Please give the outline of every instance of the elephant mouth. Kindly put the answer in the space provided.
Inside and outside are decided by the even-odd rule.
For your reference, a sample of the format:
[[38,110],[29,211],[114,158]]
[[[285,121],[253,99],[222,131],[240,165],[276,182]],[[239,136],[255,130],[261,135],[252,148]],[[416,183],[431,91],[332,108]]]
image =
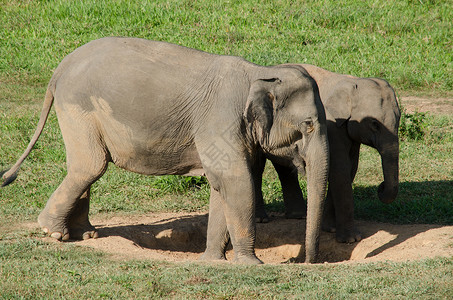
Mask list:
[[306,162],[303,160],[294,160],[293,163],[296,168],[298,173],[302,175],[305,175],[306,173]]
[[297,145],[293,145],[282,148],[277,152],[272,152],[268,151],[265,156],[272,161],[277,163],[283,166],[291,167],[295,171],[297,171],[301,175],[306,175],[306,163],[305,159],[298,151]]

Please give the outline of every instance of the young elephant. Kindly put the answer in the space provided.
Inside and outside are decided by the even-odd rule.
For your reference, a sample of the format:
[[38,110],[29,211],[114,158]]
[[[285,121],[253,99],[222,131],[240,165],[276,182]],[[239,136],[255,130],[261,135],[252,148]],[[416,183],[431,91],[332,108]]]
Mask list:
[[88,218],[91,185],[105,173],[109,161],[129,171],[152,175],[175,174],[206,174],[211,186],[211,191],[206,251],[201,258],[207,260],[225,259],[225,248],[231,236],[236,261],[243,263],[260,263],[254,252],[255,231],[254,208],[256,165],[264,153],[300,167],[306,162],[309,188],[306,245],[306,262],[314,262],[317,254],[321,218],[328,173],[328,154],[326,120],[315,81],[302,69],[289,66],[264,67],[253,64],[237,57],[215,55],[167,43],[131,38],[103,38],[86,44],[67,56],[59,65],[49,83],[39,123],[30,144],[16,164],[3,174],[4,186],[13,181],[20,166],[36,142],[44,126],[51,107],[54,103],[66,149],[67,161],[67,175],[48,201],[38,220],[42,229],[55,239],[96,238],[98,234]]
[[[399,150],[398,131],[400,116],[400,112],[394,91],[390,85],[384,80],[376,78],[362,78],[334,73],[312,65],[286,65],[305,69],[317,81],[322,101],[326,110],[328,129],[328,136],[330,151],[330,167],[328,191],[323,220],[323,229],[330,232],[336,232],[336,239],[340,242],[353,242],[361,240],[361,235],[354,225],[354,213],[352,185],[358,166],[360,145],[364,144],[377,149],[381,157],[384,177],[384,182],[379,185],[378,192],[379,199],[384,203],[391,203],[396,198],[398,191],[398,166]],[[284,201],[286,209],[286,216],[290,218],[300,218],[305,216],[305,206],[296,173],[289,168],[272,161],[281,180]],[[257,220],[262,221],[268,219],[261,192],[257,190]]]

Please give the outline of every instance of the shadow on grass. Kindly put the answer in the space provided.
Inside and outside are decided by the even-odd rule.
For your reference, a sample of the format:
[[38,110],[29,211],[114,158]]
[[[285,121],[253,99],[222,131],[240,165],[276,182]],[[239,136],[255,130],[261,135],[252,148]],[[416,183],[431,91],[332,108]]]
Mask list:
[[354,186],[355,210],[355,217],[358,219],[399,224],[432,224],[453,225],[453,181],[426,181],[424,182],[400,182],[399,189],[399,193],[397,198],[392,204],[384,204],[379,201],[377,197],[377,187],[371,186]]

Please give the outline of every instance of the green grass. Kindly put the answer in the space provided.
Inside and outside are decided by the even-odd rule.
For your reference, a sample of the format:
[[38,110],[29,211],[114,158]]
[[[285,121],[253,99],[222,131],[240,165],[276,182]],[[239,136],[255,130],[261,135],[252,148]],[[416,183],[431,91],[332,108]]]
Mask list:
[[388,79],[399,90],[435,90],[439,92],[451,92],[453,85],[452,39],[451,22],[453,15],[453,5],[451,1],[292,1],[285,0],[269,1],[127,1],[7,1],[0,1],[0,73],[5,80],[30,84],[43,85],[47,83],[54,69],[65,55],[91,40],[106,36],[133,36],[176,43],[214,53],[241,56],[255,63],[267,65],[289,62],[312,63],[331,70],[363,77],[376,76]]
[[[386,78],[401,95],[425,94],[442,97],[453,97],[452,38],[453,3],[449,1],[410,0],[404,1],[332,1],[172,1],[0,1],[0,170],[13,164],[27,145],[37,123],[47,83],[53,71],[64,56],[88,41],[105,36],[133,36],[176,43],[214,53],[241,56],[255,63],[269,65],[290,62],[311,63],[338,72],[361,76],[376,76]],[[433,259],[407,263],[375,263],[363,265],[291,265],[248,267],[227,264],[215,265],[153,261],[119,261],[107,255],[68,244],[45,243],[41,240],[42,234],[28,229],[18,229],[16,224],[35,220],[50,195],[65,176],[65,152],[55,115],[53,111],[43,133],[34,150],[24,164],[17,180],[6,188],[0,189],[0,299],[69,298],[157,298],[170,296],[174,298],[355,298],[449,298],[452,294],[452,259]],[[453,224],[453,116],[433,114],[424,115],[420,129],[408,123],[417,137],[423,131],[422,137],[416,140],[407,135],[402,137],[400,148],[400,193],[396,202],[386,206],[377,199],[376,189],[382,178],[379,155],[373,149],[362,147],[360,165],[354,187],[356,218],[402,224],[420,223]],[[91,214],[111,213],[122,214],[180,211],[208,211],[209,186],[201,179],[172,176],[152,177],[129,173],[112,166],[93,187]],[[280,184],[273,169],[266,168],[263,187],[268,209],[283,212]]]
[[168,298],[181,299],[302,299],[350,298],[371,299],[392,299],[396,298],[413,299],[445,299],[452,295],[453,290],[451,285],[453,261],[448,259],[433,259],[407,263],[373,263],[353,266],[343,265],[335,265],[311,266],[307,265],[275,266],[270,265],[256,266],[241,266],[226,264],[213,265],[198,263],[171,263],[155,261],[126,261],[112,260],[107,255],[66,244],[55,245],[32,239],[18,241],[5,241],[0,244],[0,278],[2,290],[0,298],[5,299],[102,299]]

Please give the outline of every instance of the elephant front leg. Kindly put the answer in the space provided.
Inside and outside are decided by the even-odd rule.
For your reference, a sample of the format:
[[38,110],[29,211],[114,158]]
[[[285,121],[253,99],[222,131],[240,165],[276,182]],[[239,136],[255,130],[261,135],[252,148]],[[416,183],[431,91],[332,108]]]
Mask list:
[[[327,205],[330,206],[330,212],[328,208],[325,215],[327,218],[324,222],[324,228],[330,228],[329,232],[336,231],[336,241],[344,243],[351,243],[362,240],[360,232],[356,229],[354,221],[354,208],[352,187],[352,183],[350,179],[349,172],[344,173],[337,171],[329,176],[329,188]],[[328,215],[333,213],[331,209],[333,203],[335,219],[335,230],[332,230],[332,215]]]
[[262,191],[262,187],[261,183],[256,185],[256,189],[255,214],[256,214],[255,219],[257,223],[267,223],[271,220],[265,209],[264,199],[263,196]]
[[223,200],[219,192],[215,190],[211,187],[210,195],[209,214],[207,234],[207,240],[206,249],[202,256],[198,259],[211,261],[212,260],[226,260],[225,253],[229,238],[224,211],[224,205]]
[[236,182],[236,184],[223,184],[225,187],[224,195],[217,191],[211,188],[210,204],[207,237],[207,247],[204,253],[199,260],[225,260],[225,252],[230,236],[235,256],[234,261],[238,263],[249,264],[258,264],[262,263],[256,256],[254,251],[255,239],[254,204],[251,183],[248,190],[243,188],[243,182]]
[[201,259],[224,259],[224,254],[228,233],[232,244],[235,257],[235,262],[247,264],[256,264],[263,263],[255,256],[255,208],[254,171],[248,159],[244,157],[243,149],[232,140],[219,139],[207,144],[205,139],[200,138],[196,142],[202,164],[211,186],[210,213],[208,224],[207,248]]
[[222,196],[225,201],[225,215],[228,231],[230,235],[235,255],[235,262],[246,264],[261,264],[262,262],[256,257],[254,248],[256,234],[254,193],[253,180],[244,176],[225,178]]
[[264,156],[258,160],[254,167],[254,177],[253,175],[255,194],[255,218],[257,223],[268,223],[270,220],[269,216],[266,211],[264,201],[262,190],[262,186],[263,174],[266,162]]
[[[354,205],[352,184],[354,180],[358,168],[360,149],[360,143],[353,142],[350,147],[348,160],[346,161],[348,164],[343,170],[344,173],[340,175],[344,177],[343,187],[346,193],[335,195],[338,197],[328,194],[327,203],[333,208],[333,212],[335,216],[335,223],[337,228],[336,235],[337,241],[342,242],[351,243],[362,240],[361,232],[356,228],[354,220]],[[333,179],[333,188],[339,189],[340,188],[335,181],[339,180],[337,176],[337,179]],[[349,177],[350,181],[346,181]]]
[[322,229],[322,230],[333,233],[336,232],[336,224],[335,209],[333,201],[333,198],[331,194],[331,190],[329,187],[327,194],[324,210],[323,214]]
[[323,222],[323,229],[330,232],[336,232],[336,238],[338,242],[349,243],[361,240],[361,236],[354,223],[354,209],[352,184],[357,168],[360,145],[350,140],[345,129],[346,128],[329,127],[329,134],[330,158],[330,168],[328,180],[328,190]]
[[285,217],[291,219],[301,219],[306,217],[307,213],[306,214],[307,209],[299,183],[297,170],[293,167],[283,166],[273,162],[274,167],[278,174],[282,186],[282,190],[285,207]]

